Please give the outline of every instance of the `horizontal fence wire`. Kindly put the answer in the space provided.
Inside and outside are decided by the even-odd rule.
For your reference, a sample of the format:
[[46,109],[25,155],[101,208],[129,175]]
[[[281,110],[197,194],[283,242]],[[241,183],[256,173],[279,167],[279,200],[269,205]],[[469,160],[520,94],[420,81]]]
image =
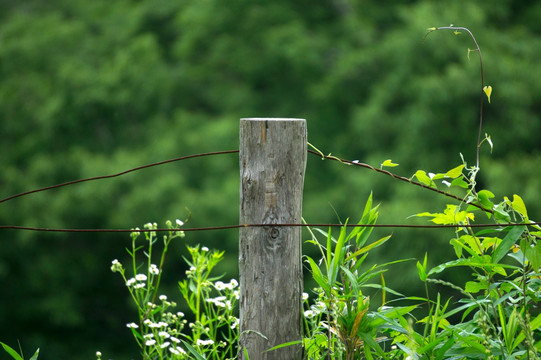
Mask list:
[[187,232],[202,231],[225,230],[258,227],[319,227],[323,228],[330,227],[345,227],[352,228],[356,227],[375,228],[406,228],[429,229],[454,228],[488,228],[493,227],[502,228],[518,226],[540,226],[541,222],[532,222],[528,223],[513,223],[456,225],[452,224],[426,225],[402,224],[343,224],[329,223],[285,224],[281,223],[275,224],[247,224],[229,225],[208,227],[188,228],[179,228],[171,229],[167,228],[145,229],[86,229],[50,228],[31,227],[7,225],[0,225],[0,229],[7,229],[42,232],[88,233],[121,233],[144,232],[159,232],[180,231]]
[[[445,224],[429,225],[401,224],[345,224],[327,223],[305,224],[245,224],[173,229],[164,228],[154,229],[82,229],[32,227],[13,225],[0,225],[0,230],[6,229],[26,231],[47,232],[86,233],[116,233],[161,231],[185,231],[183,232],[226,230],[253,227],[343,227],[402,228],[434,229],[449,228],[461,228],[465,227],[476,228],[488,228],[493,227],[504,228],[510,226],[524,226],[541,225],[541,222],[531,222],[527,224],[519,223],[452,225]],[[239,153],[239,150],[225,150],[184,156],[140,166],[112,174],[81,179],[44,187],[20,193],[1,199],[0,203],[6,202],[13,199],[36,193],[85,182],[100,180],[122,176],[132,172],[179,161],[210,156]],[[383,169],[379,169],[362,162],[343,159],[308,149],[309,153],[325,159],[336,161],[345,164],[365,168],[391,177],[454,199],[463,202],[462,198],[430,186],[412,180]],[[469,204],[477,207],[484,211],[492,213],[492,209],[486,209],[478,204]]]
[[118,177],[136,171],[148,168],[189,159],[208,156],[225,154],[238,153],[240,150],[225,150],[227,151],[222,151],[203,153],[190,155],[167,160],[144,165],[133,168],[128,170],[113,174],[93,177],[71,181],[24,192],[0,199],[0,203],[1,203],[20,197],[28,195],[35,193],[54,189],[84,182],[92,181],[111,178]]

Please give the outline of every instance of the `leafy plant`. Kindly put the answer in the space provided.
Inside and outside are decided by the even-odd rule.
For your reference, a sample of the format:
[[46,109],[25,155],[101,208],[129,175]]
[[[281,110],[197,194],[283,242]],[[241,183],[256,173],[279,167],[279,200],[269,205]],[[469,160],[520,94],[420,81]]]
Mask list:
[[[12,348],[6,344],[2,342],[0,342],[0,344],[3,348],[13,359],[18,360],[24,360],[22,350],[20,351],[20,355]],[[39,347],[36,351],[29,360],[36,360],[38,359],[39,351]]]
[[[380,246],[390,239],[390,235],[368,244],[369,238],[378,216],[378,206],[372,207],[372,195],[370,195],[359,223],[350,230],[346,223],[340,230],[338,238],[333,237],[331,231],[325,232],[318,229],[310,230],[312,237],[308,242],[317,246],[321,253],[321,259],[317,261],[308,256],[305,257],[314,279],[319,287],[313,290],[317,296],[317,301],[305,311],[306,336],[304,340],[304,344],[308,358],[316,359],[330,356],[334,358],[355,359],[362,354],[367,358],[381,358],[385,356],[384,346],[380,345],[389,339],[385,336],[381,336],[387,325],[382,319],[395,318],[400,314],[409,312],[412,308],[385,308],[386,293],[399,294],[385,286],[384,275],[385,267],[399,261],[395,261],[381,265],[373,265],[364,270],[363,266],[370,250]],[[370,306],[370,297],[363,293],[364,288],[378,288],[382,293],[382,303],[379,309],[379,318]],[[322,234],[326,239],[324,245],[319,242],[315,232]],[[380,279],[381,283],[377,284],[370,281],[376,278]]]
[[[138,321],[127,324],[140,348],[143,359],[204,359],[208,357],[215,359],[233,358],[236,354],[236,344],[238,336],[238,319],[234,315],[235,305],[238,298],[238,282],[233,278],[227,283],[220,281],[220,277],[211,276],[212,269],[223,259],[223,252],[213,251],[201,246],[188,247],[191,259],[184,259],[189,266],[185,280],[179,282],[179,290],[196,320],[188,323],[183,313],[170,311],[177,305],[174,301],[169,301],[166,295],[159,295],[159,288],[165,256],[172,239],[185,237],[181,227],[184,222],[177,220],[175,226],[168,220],[167,225],[170,230],[163,238],[163,248],[159,257],[159,265],[153,265],[153,249],[157,239],[157,224],[151,222],[145,225],[144,239],[146,243],[139,244],[140,230],[136,228],[132,235],[132,247],[128,251],[132,259],[131,269],[133,277],[127,278],[125,269],[118,260],[113,260],[111,271],[120,273],[138,310]],[[139,263],[139,252],[144,254],[144,265]]]

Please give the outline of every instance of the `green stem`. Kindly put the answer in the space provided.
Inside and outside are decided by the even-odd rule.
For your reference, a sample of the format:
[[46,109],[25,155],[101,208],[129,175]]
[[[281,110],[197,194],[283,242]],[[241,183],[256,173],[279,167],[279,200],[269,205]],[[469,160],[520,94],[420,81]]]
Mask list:
[[439,27],[430,29],[426,36],[431,32],[437,30],[452,30],[456,32],[460,31],[464,31],[468,33],[472,39],[475,45],[477,51],[479,55],[480,65],[481,88],[480,91],[480,115],[478,138],[477,142],[476,157],[476,165],[479,169],[480,165],[479,155],[481,142],[481,137],[483,121],[483,104],[484,96],[483,92],[484,84],[484,74],[483,67],[482,54],[479,46],[473,34],[469,29],[464,27],[459,27],[449,26],[447,27]]

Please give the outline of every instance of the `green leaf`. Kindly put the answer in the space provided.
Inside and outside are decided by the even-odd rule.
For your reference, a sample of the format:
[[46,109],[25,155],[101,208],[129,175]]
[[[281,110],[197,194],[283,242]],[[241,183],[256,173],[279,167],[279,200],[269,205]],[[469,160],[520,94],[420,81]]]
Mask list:
[[339,237],[336,244],[334,255],[331,262],[329,266],[329,270],[330,272],[327,277],[328,277],[329,284],[331,287],[333,286],[338,274],[338,270],[342,263],[345,256],[346,251],[345,244],[346,246],[347,230],[347,220],[346,224],[341,228]]
[[421,184],[425,185],[430,187],[437,188],[436,184],[432,180],[426,173],[425,171],[421,170],[417,170],[415,174],[414,175]]
[[495,196],[493,193],[487,190],[480,190],[477,195],[480,203],[483,207],[487,209],[491,209],[494,207],[494,203],[488,199],[494,198]]
[[189,352],[194,356],[196,360],[206,360],[206,358],[195,350],[194,348],[185,341],[183,340],[181,340],[184,345]]
[[379,246],[386,242],[392,235],[389,235],[374,242],[358,250],[345,259],[345,261],[347,261],[359,255],[367,252],[374,248]]
[[39,347],[30,359],[31,360],[37,360],[39,353]]
[[492,262],[497,263],[504,257],[519,238],[522,235],[526,228],[525,226],[514,226],[508,233],[504,238],[495,250],[492,256]]
[[469,293],[476,293],[482,290],[484,290],[488,289],[488,283],[485,281],[480,282],[468,281],[465,286],[465,291]]
[[389,159],[387,160],[385,160],[381,165],[381,167],[395,167],[399,165],[400,164],[394,163]]
[[[389,321],[386,318],[394,319],[410,313],[417,308],[417,304],[405,307],[395,307],[379,312],[380,316],[371,321],[369,327],[374,328],[379,327]],[[411,299],[415,300],[415,298],[407,298]]]
[[423,264],[421,264],[418,260],[416,265],[417,267],[419,277],[422,282],[425,282],[427,278],[426,270],[427,262],[427,253],[425,253]]
[[13,359],[20,360],[24,360],[17,352],[6,344],[1,342],[0,343],[4,349]]
[[489,84],[489,86],[484,86],[483,90],[485,93],[488,99],[488,100],[490,104],[491,98],[492,88]]
[[326,293],[330,293],[330,286],[329,284],[324,277],[316,263],[313,259],[307,256],[306,257],[311,269],[312,276],[314,279],[318,284]]
[[431,221],[437,224],[441,224],[445,225],[452,224],[462,224],[468,219],[474,220],[474,214],[466,211],[460,211],[456,205],[450,205],[449,203],[443,213],[430,213],[426,212],[414,215],[420,217],[430,217],[434,218]]
[[451,186],[457,186],[466,189],[468,189],[469,185],[464,180],[464,176],[461,176],[456,178],[451,182]]
[[520,243],[520,248],[532,266],[533,269],[539,269],[541,266],[541,241],[539,241],[534,245],[530,245],[527,239],[522,239]]
[[303,343],[302,342],[302,340],[295,340],[297,341],[292,341],[277,345],[269,349],[264,351],[265,352],[267,352],[275,350],[286,347],[295,345]]
[[451,178],[455,179],[462,175],[462,171],[464,167],[464,165],[460,165],[446,172],[445,176]]
[[522,199],[519,195],[514,194],[513,196],[513,200],[511,204],[512,208],[523,216],[525,220],[528,220],[528,216],[527,212],[526,207]]
[[484,267],[497,266],[494,264],[486,263],[479,260],[475,258],[463,258],[451,261],[438,265],[433,268],[428,272],[428,276],[441,272],[448,268],[460,266],[479,267]]
[[[348,279],[349,281],[349,285],[351,286],[351,290],[355,296],[360,293],[359,285],[357,280],[354,274],[345,267],[341,265],[341,268],[344,273]],[[350,293],[344,293],[345,296],[350,296]]]
[[447,341],[442,347],[437,350],[437,355],[436,360],[441,360],[445,354],[455,343],[454,336],[453,338],[452,333],[450,337]]

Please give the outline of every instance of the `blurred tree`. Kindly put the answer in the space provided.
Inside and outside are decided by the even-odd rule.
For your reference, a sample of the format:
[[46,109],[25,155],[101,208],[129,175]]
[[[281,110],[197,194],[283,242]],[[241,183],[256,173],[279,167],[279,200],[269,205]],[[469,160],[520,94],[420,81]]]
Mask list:
[[[118,172],[138,165],[194,153],[238,148],[238,118],[254,116],[307,117],[310,141],[324,151],[377,166],[389,157],[401,165],[394,170],[409,178],[418,168],[441,173],[459,164],[461,151],[469,163],[474,161],[478,125],[479,65],[469,38],[439,31],[422,40],[428,26],[463,25],[474,31],[484,55],[485,82],[493,86],[492,105],[485,104],[485,130],[496,144],[492,155],[482,147],[481,186],[497,190],[501,196],[519,192],[527,202],[532,219],[541,212],[536,189],[540,159],[539,130],[541,75],[537,62],[541,54],[540,27],[541,6],[534,1],[467,2],[399,1],[385,3],[365,0],[297,1],[207,0],[192,2],[122,0],[118,1],[30,0],[24,2],[6,1],[0,2],[0,182],[3,196],[74,179]],[[0,340],[13,344],[18,337],[30,349],[40,346],[44,358],[90,358],[97,349],[118,359],[136,357],[123,322],[134,320],[121,284],[108,272],[111,259],[123,257],[128,235],[79,235],[1,231],[0,283],[4,289],[0,314]],[[226,155],[161,166],[116,178],[41,193],[0,204],[0,223],[34,226],[86,228],[131,228],[147,222],[186,217],[186,206],[193,214],[189,226],[232,224],[238,222],[238,158]],[[312,157],[308,163],[304,208],[307,222],[337,221],[333,207],[341,220],[358,215],[371,189],[376,201],[383,201],[381,223],[415,222],[407,217],[417,212],[438,210],[446,200],[380,175]],[[421,256],[427,251],[439,260],[446,256],[450,232],[397,230],[385,254],[378,253],[374,261]],[[237,232],[190,233],[186,240],[225,249],[229,255],[222,270],[236,276]],[[417,284],[413,263],[399,270],[401,282],[388,283],[403,292]],[[183,271],[179,258],[185,244],[178,243],[169,261],[173,293],[175,276]]]

